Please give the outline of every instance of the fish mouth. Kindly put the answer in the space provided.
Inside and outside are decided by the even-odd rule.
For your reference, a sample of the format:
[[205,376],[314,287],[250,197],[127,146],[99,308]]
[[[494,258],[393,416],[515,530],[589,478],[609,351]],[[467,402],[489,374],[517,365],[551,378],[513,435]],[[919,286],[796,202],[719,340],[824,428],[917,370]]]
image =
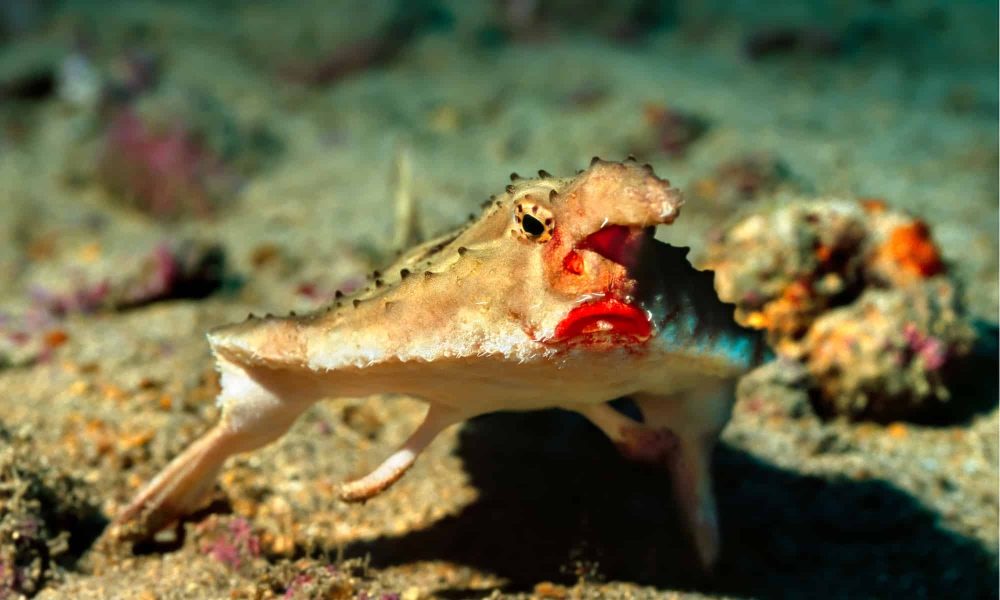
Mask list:
[[[630,300],[606,289],[599,297],[576,306],[557,324],[550,342],[570,342],[594,345],[618,346],[644,342],[651,337],[653,328],[649,314]],[[641,227],[612,224],[602,227],[576,244],[564,263],[565,270],[577,273],[581,272],[579,253],[583,251],[593,252],[629,271],[637,265],[643,245],[655,235],[655,227]]]
[[560,342],[571,340],[580,340],[594,343],[609,342],[617,344],[628,343],[640,343],[650,339],[652,332],[652,323],[647,312],[632,304],[613,298],[603,298],[574,307],[557,326],[551,341]]

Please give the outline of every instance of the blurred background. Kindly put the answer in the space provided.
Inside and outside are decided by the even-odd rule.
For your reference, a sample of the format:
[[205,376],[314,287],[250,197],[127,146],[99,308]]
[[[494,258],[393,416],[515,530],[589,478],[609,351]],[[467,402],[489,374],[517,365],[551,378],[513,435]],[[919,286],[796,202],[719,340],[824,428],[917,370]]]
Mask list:
[[[753,597],[996,597],[997,508],[998,6],[993,1],[863,0],[842,1],[546,0],[341,2],[312,0],[112,2],[0,0],[0,598],[41,593],[47,597],[222,597],[230,594],[376,598],[549,597],[665,597],[673,591]],[[393,255],[397,195],[414,197],[426,237],[460,225],[515,172],[571,175],[595,156],[618,161],[631,153],[686,192],[687,204],[678,223],[657,233],[662,241],[691,247],[694,264],[716,270],[718,290],[744,325],[764,329],[786,363],[749,378],[721,451],[718,480],[726,549],[716,577],[694,577],[663,481],[623,461],[588,425],[559,413],[484,418],[444,437],[386,497],[359,508],[332,501],[332,487],[392,449],[420,417],[420,406],[409,399],[336,400],[319,406],[279,445],[231,463],[211,511],[172,541],[123,554],[93,544],[105,522],[139,485],[213,421],[216,384],[203,332],[254,313],[314,310],[365,284],[367,274]]]

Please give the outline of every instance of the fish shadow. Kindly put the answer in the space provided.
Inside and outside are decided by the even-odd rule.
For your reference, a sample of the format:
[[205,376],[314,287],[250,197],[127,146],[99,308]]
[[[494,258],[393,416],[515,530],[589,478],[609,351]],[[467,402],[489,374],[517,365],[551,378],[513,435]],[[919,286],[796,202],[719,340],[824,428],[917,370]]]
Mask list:
[[[345,548],[346,556],[369,556],[373,566],[385,567],[425,560],[444,560],[475,567],[507,579],[506,591],[530,590],[537,581],[552,581],[571,584],[581,579],[623,581],[664,588],[764,598],[948,597],[997,598],[998,558],[976,541],[942,528],[937,515],[908,493],[884,481],[823,478],[786,471],[723,443],[715,457],[715,479],[723,541],[721,560],[711,575],[701,574],[687,538],[679,526],[666,473],[622,459],[603,435],[577,415],[556,411],[533,413],[500,413],[473,419],[460,434],[459,453],[480,497],[457,514],[422,530],[352,544]],[[472,590],[441,590],[442,597],[477,597]]]

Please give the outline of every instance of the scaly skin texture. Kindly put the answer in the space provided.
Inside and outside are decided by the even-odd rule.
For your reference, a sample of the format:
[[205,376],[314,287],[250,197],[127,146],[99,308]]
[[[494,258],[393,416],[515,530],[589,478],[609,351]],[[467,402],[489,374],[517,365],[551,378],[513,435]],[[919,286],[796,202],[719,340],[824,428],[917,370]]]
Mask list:
[[[300,317],[254,319],[214,330],[208,336],[221,373],[221,421],[166,467],[119,516],[116,531],[122,537],[144,537],[199,507],[226,458],[277,440],[311,403],[328,396],[357,396],[390,392],[421,398],[430,405],[424,421],[402,447],[371,473],[340,488],[342,500],[367,500],[396,482],[442,429],[488,411],[560,407],[582,413],[611,438],[628,458],[661,464],[673,479],[679,505],[701,561],[708,567],[716,560],[719,544],[709,469],[712,449],[730,413],[735,379],[761,358],[760,337],[732,322],[732,306],[718,301],[710,272],[698,272],[687,263],[685,251],[654,240],[654,226],[673,224],[683,203],[679,192],[645,166],[596,160],[574,178],[518,179],[486,204],[481,218],[466,227],[411,249],[355,297],[341,298],[327,310]],[[606,401],[632,395],[644,415],[641,423],[614,411]]]

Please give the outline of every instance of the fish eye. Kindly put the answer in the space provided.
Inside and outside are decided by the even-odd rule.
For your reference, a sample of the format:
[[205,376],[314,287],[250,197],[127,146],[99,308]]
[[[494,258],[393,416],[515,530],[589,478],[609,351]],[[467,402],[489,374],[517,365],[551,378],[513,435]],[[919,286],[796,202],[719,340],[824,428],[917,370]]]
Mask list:
[[543,223],[531,215],[524,215],[521,225],[523,230],[529,235],[533,237],[539,236],[545,232],[545,227]]
[[547,207],[533,201],[529,198],[526,198],[516,204],[514,210],[514,217],[515,225],[513,233],[529,240],[541,243],[547,242],[551,238],[555,223],[551,210]]

